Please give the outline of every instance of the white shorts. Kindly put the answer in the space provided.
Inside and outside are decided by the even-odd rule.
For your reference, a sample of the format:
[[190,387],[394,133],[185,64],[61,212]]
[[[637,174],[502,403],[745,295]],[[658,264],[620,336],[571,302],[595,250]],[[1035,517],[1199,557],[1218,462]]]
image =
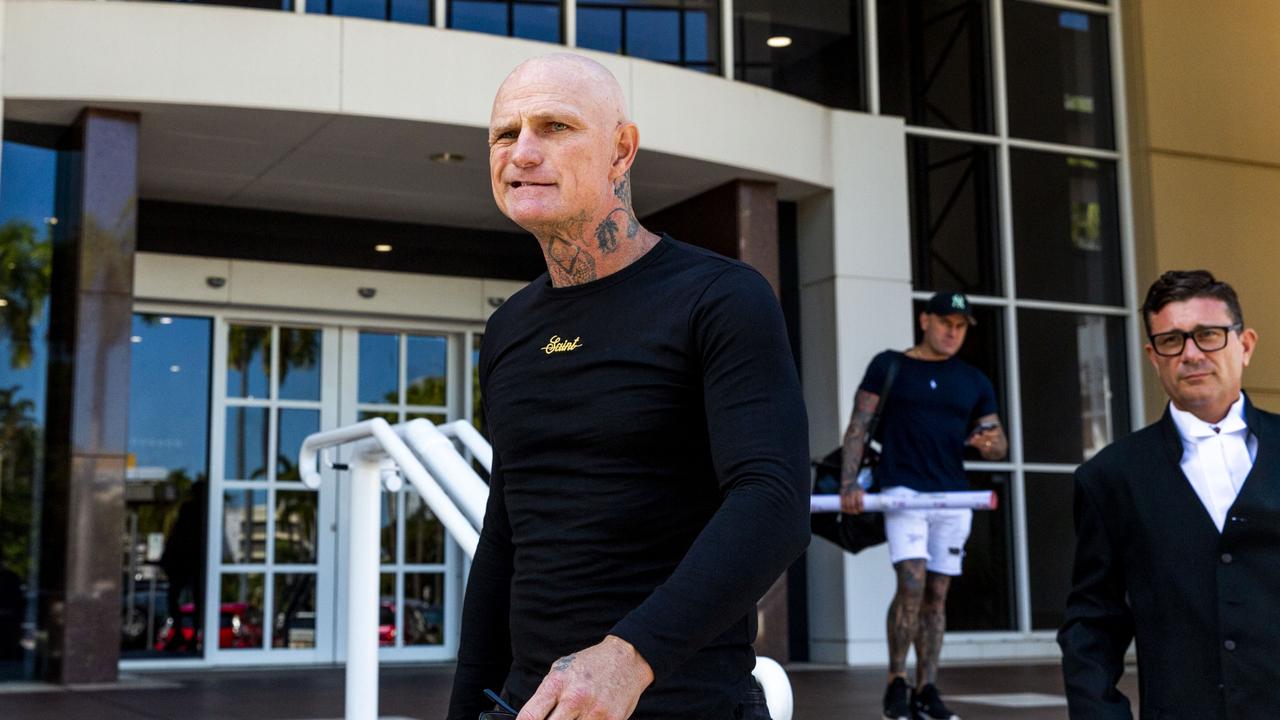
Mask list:
[[[929,509],[925,510],[897,510],[884,512],[885,528],[891,560],[894,564],[907,559],[926,559],[928,572],[951,576],[961,576],[964,547],[971,530],[973,511],[968,509]],[[903,487],[892,487],[884,490],[884,494],[918,494],[914,490]]]

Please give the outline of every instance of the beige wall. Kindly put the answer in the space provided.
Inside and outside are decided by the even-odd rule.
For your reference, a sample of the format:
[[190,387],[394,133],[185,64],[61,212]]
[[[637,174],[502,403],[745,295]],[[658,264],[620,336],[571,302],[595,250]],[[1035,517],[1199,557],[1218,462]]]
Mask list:
[[[1158,271],[1204,266],[1238,290],[1247,321],[1262,337],[1255,360],[1245,375],[1245,388],[1260,405],[1280,411],[1280,315],[1273,310],[1280,306],[1280,149],[1280,44],[1276,39],[1280,23],[1280,3],[1275,0],[1127,0],[1123,17],[1132,158],[1139,300]],[[1149,419],[1163,407],[1163,393],[1148,369],[1147,404]]]

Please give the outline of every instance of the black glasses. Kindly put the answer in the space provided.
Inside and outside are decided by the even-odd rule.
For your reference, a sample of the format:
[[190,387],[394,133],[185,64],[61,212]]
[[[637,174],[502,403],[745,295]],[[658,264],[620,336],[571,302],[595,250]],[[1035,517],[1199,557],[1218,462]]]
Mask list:
[[1175,357],[1181,354],[1185,347],[1186,340],[1190,338],[1201,352],[1212,352],[1223,349],[1227,345],[1230,332],[1239,331],[1242,327],[1239,323],[1228,326],[1210,326],[1200,327],[1188,332],[1178,330],[1149,335],[1149,341],[1156,354],[1167,357]]
[[478,720],[515,720],[518,711],[505,701],[496,693],[489,689],[484,689],[483,693],[503,710],[499,711],[489,711],[480,713]]

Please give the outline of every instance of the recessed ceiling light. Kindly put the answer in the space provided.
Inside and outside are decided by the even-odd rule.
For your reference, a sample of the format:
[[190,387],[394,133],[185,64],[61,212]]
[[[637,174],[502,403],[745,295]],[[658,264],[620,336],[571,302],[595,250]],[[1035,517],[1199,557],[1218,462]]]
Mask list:
[[375,251],[381,253],[387,253],[392,251],[393,246],[389,244],[377,244],[373,247]]
[[465,160],[465,156],[457,153],[447,152],[432,154],[431,159],[435,162],[445,164],[461,163]]
[[159,318],[159,323],[162,325],[169,325],[173,323],[173,318],[166,316]]
[[131,342],[135,344],[140,343],[141,343],[143,339],[142,337],[137,335],[133,335],[131,338]]
[[170,372],[172,373],[176,373],[180,372],[181,369],[179,365],[174,364],[169,367]]
[[782,48],[789,47],[792,43],[792,38],[788,36],[772,36],[767,39],[766,43],[769,47],[776,48]]
[[0,299],[0,307],[5,307],[9,304],[7,299],[1,298]]

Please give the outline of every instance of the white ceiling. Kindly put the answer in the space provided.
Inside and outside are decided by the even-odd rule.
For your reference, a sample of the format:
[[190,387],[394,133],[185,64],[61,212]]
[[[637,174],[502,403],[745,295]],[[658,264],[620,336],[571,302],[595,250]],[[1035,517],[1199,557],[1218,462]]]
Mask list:
[[[111,103],[97,106],[141,113],[139,179],[141,198],[499,230],[519,231],[494,206],[488,182],[486,136],[484,129],[392,119],[220,107]],[[642,150],[632,173],[635,208],[641,217],[734,179],[778,180],[781,199],[796,199],[812,194],[818,188],[741,169]],[[74,121],[84,103],[5,99],[5,119],[67,125]],[[464,155],[462,163],[442,164],[429,159],[441,151]]]

